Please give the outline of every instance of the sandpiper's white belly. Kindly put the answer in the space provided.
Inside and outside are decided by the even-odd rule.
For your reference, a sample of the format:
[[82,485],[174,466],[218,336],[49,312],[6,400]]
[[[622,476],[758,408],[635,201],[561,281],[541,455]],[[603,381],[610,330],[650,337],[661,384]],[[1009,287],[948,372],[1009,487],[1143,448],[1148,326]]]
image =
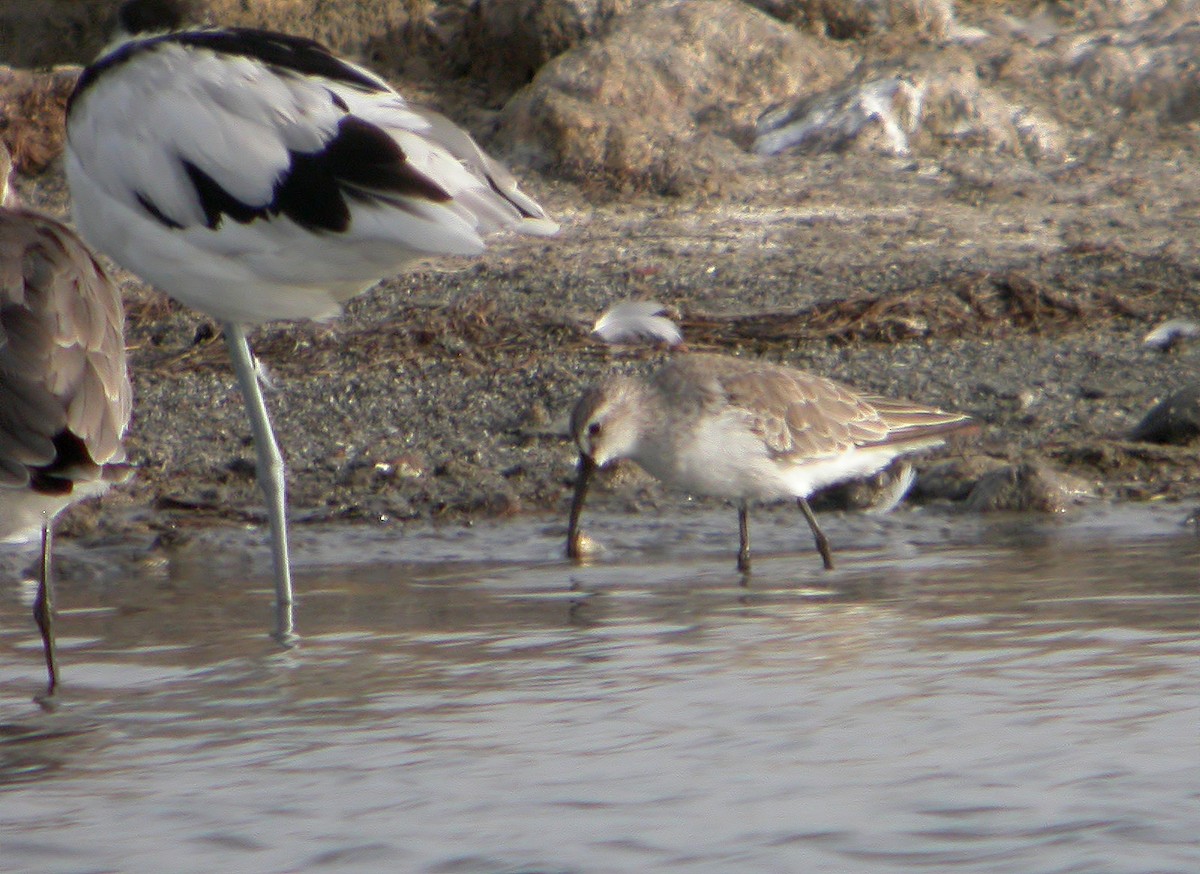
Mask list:
[[14,543],[31,541],[39,537],[43,524],[52,519],[70,504],[105,492],[109,486],[108,482],[100,480],[76,482],[70,493],[52,495],[36,492],[29,489],[9,489],[0,487],[0,543]]
[[865,449],[853,447],[818,458],[789,458],[771,454],[761,438],[747,427],[743,416],[736,410],[727,410],[715,416],[703,415],[683,421],[664,423],[667,427],[642,441],[632,458],[652,475],[673,487],[689,493],[733,499],[776,500],[807,496],[828,485],[874,474],[885,467],[897,453],[889,448]]

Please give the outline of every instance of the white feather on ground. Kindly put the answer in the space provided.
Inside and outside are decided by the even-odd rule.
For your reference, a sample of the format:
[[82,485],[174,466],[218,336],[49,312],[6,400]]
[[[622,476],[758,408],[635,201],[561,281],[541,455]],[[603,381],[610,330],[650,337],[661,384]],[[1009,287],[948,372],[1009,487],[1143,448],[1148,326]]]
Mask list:
[[1143,341],[1144,345],[1167,351],[1181,341],[1200,337],[1200,324],[1190,319],[1176,318],[1164,322],[1147,334]]
[[650,301],[622,301],[605,311],[593,326],[592,334],[606,343],[619,344],[661,343],[671,347],[680,346],[683,342],[682,332],[675,322],[665,315],[667,309],[664,305]]

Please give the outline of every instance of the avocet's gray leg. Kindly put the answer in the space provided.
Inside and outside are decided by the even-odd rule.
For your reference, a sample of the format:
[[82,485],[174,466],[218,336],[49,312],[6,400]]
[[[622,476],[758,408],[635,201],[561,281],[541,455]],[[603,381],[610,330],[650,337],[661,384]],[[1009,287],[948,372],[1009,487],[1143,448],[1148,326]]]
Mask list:
[[242,326],[226,323],[224,329],[228,347],[250,420],[257,456],[257,479],[266,499],[271,534],[276,593],[276,639],[286,646],[295,642],[293,611],[293,593],[291,581],[286,512],[286,472],[282,456],[275,438],[259,385],[256,367]]
[[53,604],[51,570],[52,531],[50,519],[43,520],[42,533],[42,549],[39,573],[38,586],[33,605],[33,615],[43,641],[43,647],[48,676],[46,696],[52,696],[56,691],[58,680],[53,623]]

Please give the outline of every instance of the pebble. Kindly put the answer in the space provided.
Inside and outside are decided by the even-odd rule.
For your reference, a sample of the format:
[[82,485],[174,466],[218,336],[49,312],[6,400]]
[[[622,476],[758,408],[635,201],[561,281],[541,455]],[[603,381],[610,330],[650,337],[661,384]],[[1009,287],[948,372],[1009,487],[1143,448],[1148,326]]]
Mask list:
[[1183,445],[1191,442],[1200,436],[1200,385],[1192,385],[1174,392],[1151,409],[1131,432],[1131,439],[1138,441]]
[[1006,466],[986,474],[973,487],[964,504],[965,510],[977,512],[1016,511],[1031,511],[1047,513],[1061,513],[1085,499],[1096,496],[1095,486],[1087,480],[1054,469],[1039,461],[1028,461]]

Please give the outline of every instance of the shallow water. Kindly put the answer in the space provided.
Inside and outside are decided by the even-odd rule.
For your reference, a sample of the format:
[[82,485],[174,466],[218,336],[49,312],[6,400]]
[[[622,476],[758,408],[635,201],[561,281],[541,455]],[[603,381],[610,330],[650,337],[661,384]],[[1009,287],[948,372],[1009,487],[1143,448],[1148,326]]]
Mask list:
[[[755,515],[755,575],[744,585],[733,569],[734,514],[703,510],[672,519],[588,515],[590,531],[608,549],[586,568],[560,562],[561,519],[424,530],[297,529],[300,648],[282,653],[265,634],[270,608],[258,535],[214,531],[165,566],[130,575],[67,573],[59,592],[63,689],[57,710],[43,713],[30,699],[42,681],[39,648],[21,591],[9,583],[0,596],[0,871],[801,872],[1196,872],[1200,866],[1200,539],[1180,524],[1184,508],[1110,508],[1060,521],[1038,517],[834,516],[824,521],[840,567],[824,574],[802,521],[787,511]],[[66,562],[100,561],[67,545]]]

